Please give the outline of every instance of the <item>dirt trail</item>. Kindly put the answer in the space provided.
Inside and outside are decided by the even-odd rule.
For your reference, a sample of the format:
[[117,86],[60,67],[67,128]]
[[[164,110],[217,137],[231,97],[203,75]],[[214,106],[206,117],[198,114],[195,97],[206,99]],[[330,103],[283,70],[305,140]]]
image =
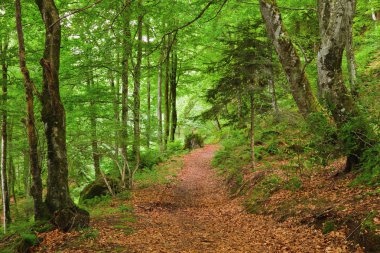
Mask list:
[[174,185],[150,188],[137,192],[134,201],[138,222],[134,225],[135,233],[127,237],[128,252],[261,252],[348,252],[344,238],[332,235],[325,235],[306,226],[296,226],[290,222],[286,223],[276,223],[271,217],[247,214],[238,199],[231,200],[228,195],[224,184],[211,168],[211,161],[217,146],[209,145],[202,149],[195,150],[184,157],[184,168],[178,176],[178,182]]

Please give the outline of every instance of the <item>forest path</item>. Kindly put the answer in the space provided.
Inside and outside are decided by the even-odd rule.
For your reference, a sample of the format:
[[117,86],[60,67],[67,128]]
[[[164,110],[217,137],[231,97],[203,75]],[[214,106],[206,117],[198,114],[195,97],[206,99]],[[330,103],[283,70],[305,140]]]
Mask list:
[[246,213],[239,199],[230,200],[224,183],[211,168],[211,161],[214,153],[218,147],[214,145],[208,145],[201,149],[197,149],[184,156],[184,165],[176,183],[172,185],[152,187],[138,191],[134,198],[134,204],[138,221],[133,226],[135,232],[126,238],[127,252],[347,252],[344,238],[325,236],[320,231],[314,230],[306,226],[296,226],[290,222],[278,223],[268,216],[253,215]]

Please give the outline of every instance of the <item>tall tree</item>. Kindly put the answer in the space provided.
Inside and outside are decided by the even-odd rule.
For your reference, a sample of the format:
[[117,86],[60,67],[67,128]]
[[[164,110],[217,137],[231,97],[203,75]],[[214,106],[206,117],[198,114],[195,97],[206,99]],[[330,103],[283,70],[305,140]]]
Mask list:
[[[90,98],[90,109],[89,107],[90,115],[91,139],[92,154],[95,177],[97,179],[101,178],[100,165],[100,154],[98,148],[98,138],[97,131],[96,104],[93,98]],[[91,91],[96,89],[95,88],[93,72],[91,69],[88,77],[87,80],[87,85],[91,95]]]
[[[151,134],[151,65],[150,56],[147,49],[146,49],[147,53],[147,117],[146,132],[147,146],[148,150],[150,148]],[[146,24],[147,47],[148,50],[150,43],[150,28],[149,24]]]
[[280,62],[284,70],[291,89],[291,92],[301,114],[306,117],[311,113],[320,111],[320,107],[318,102],[312,92],[311,86],[305,72],[305,66],[303,66],[295,48],[283,24],[281,15],[275,0],[259,0],[261,13],[266,25],[267,32],[279,57]]
[[77,207],[74,203],[70,196],[68,181],[68,170],[66,140],[66,119],[65,110],[60,96],[59,85],[60,52],[61,46],[61,20],[56,6],[54,0],[35,0],[40,12],[43,21],[45,25],[45,47],[43,57],[40,62],[43,69],[43,87],[41,97],[42,110],[41,116],[45,126],[45,134],[47,142],[47,150],[48,174],[47,187],[46,204],[51,214],[54,214],[53,223],[62,230],[67,231],[75,228],[88,226],[89,222],[89,213]]
[[169,138],[170,124],[170,60],[171,50],[172,40],[172,36],[170,33],[167,37],[166,51],[165,58],[165,73],[164,94],[164,136],[163,140],[164,150],[166,150],[167,143]]
[[[327,106],[333,117],[339,129],[361,115],[354,100],[344,83],[342,68],[342,61],[343,55],[350,29],[347,25],[353,25],[349,22],[354,14],[353,0],[318,0],[318,11],[321,41],[317,62],[318,70],[318,82]],[[359,163],[362,154],[368,142],[366,139],[368,133],[365,124],[354,132],[349,134],[359,136],[354,139],[354,148],[348,151],[349,152],[347,160],[346,170],[349,171]],[[345,142],[352,142],[352,140],[345,140]],[[352,146],[352,144],[344,143]]]
[[134,172],[137,170],[140,164],[140,89],[141,75],[142,53],[142,37],[143,21],[142,4],[142,0],[138,0],[138,5],[140,13],[138,17],[138,28],[137,32],[138,36],[137,47],[137,60],[134,71],[134,90],[133,94],[134,100],[134,105],[133,110],[134,116],[133,120],[134,124],[134,135],[133,152],[135,156],[135,168],[133,172],[129,176],[129,188],[132,188]]
[[161,50],[161,52],[158,64],[158,76],[157,95],[157,108],[158,128],[158,144],[161,152],[162,150],[163,152],[163,135],[162,131],[163,131],[162,111],[162,90],[163,70],[163,62],[165,55],[164,47],[165,43],[165,38]]
[[[24,167],[28,168],[30,162],[30,170],[32,177],[32,185],[30,191],[31,196],[33,197],[34,205],[34,216],[35,220],[41,220],[47,217],[47,212],[43,200],[42,193],[43,189],[41,175],[41,168],[39,156],[37,131],[35,122],[34,105],[34,93],[35,87],[26,64],[26,56],[24,39],[24,35],[22,27],[22,13],[20,0],[15,0],[16,18],[16,22],[18,38],[19,54],[19,64],[24,80],[24,87],[26,99],[26,109],[27,113],[25,122],[29,147],[28,155],[24,154]],[[24,174],[26,189],[29,184],[29,174],[25,169]]]
[[[177,127],[177,107],[176,103],[177,97],[177,78],[178,58],[177,53],[175,49],[176,48],[174,48],[172,56],[172,61],[171,63],[172,67],[171,76],[170,87],[171,93],[170,91],[171,99],[170,97],[171,105],[171,121],[170,136],[170,140],[172,143],[175,139],[175,135]],[[176,43],[175,41],[172,43]]]
[[7,92],[8,78],[8,70],[7,55],[9,42],[8,41],[8,36],[6,35],[4,39],[0,41],[0,51],[2,70],[2,102],[3,108],[2,113],[1,136],[1,183],[3,206],[3,221],[4,233],[8,225],[11,221],[10,208],[10,203],[8,182],[7,171],[7,109],[7,102],[8,96]]
[[347,30],[346,49],[347,69],[348,67],[349,81],[351,90],[351,94],[355,97],[358,96],[358,90],[357,83],[356,78],[357,80],[355,53],[354,44],[353,37],[354,39],[353,30],[353,23],[356,10],[356,0],[352,0],[347,2],[347,6],[348,10],[347,11],[352,13],[353,14],[348,16],[346,20],[347,24],[346,23]]
[[[131,53],[131,32],[130,28],[131,14],[131,0],[125,0],[124,2],[122,19],[123,17],[123,26],[122,49],[123,47],[122,56],[122,97],[121,101],[122,105],[121,114],[121,144],[120,142],[121,150],[121,154],[125,164],[127,163],[128,157],[127,147],[128,141],[128,104],[129,82],[129,57]],[[122,181],[125,187],[125,169],[123,169],[122,176]],[[123,168],[127,167],[124,164]]]

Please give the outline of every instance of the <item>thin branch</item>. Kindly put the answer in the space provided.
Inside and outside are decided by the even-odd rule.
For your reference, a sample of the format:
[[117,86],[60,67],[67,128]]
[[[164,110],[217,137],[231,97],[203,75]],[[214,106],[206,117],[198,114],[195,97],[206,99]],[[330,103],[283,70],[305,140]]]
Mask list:
[[221,6],[217,12],[212,18],[208,19],[205,23],[209,22],[217,17],[221,12],[223,8],[227,2],[229,0],[224,0],[224,1]]
[[[283,10],[287,10],[304,11],[302,10],[312,11],[316,12],[318,10],[315,8],[300,8],[294,7],[282,6],[278,6],[279,9]],[[255,5],[259,6],[259,3],[256,3],[244,1],[238,1],[238,3],[248,4],[251,5]]]
[[73,15],[86,10],[95,6],[104,0],[97,0],[96,2],[90,5],[86,6],[85,7],[73,10],[67,14],[58,19],[58,20],[51,25],[50,25],[49,29],[51,28],[58,23],[62,21],[62,20],[67,18]]
[[[180,30],[181,30],[189,26],[195,22],[203,16],[203,15],[214,2],[219,1],[217,0],[212,0],[207,3],[207,4],[199,13],[196,17],[182,25],[178,27],[177,27],[170,31],[162,35],[162,36],[159,43],[148,53],[144,56],[148,56],[150,55],[158,49],[162,43],[165,37],[171,34],[176,33]],[[224,0],[225,2],[228,0]],[[224,2],[223,4],[225,4]]]

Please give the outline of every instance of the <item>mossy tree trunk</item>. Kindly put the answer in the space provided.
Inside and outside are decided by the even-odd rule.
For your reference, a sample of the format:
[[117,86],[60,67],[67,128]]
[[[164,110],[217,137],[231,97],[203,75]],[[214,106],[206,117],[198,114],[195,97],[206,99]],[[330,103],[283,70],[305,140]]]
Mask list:
[[[318,81],[322,96],[338,127],[339,130],[346,124],[360,117],[360,113],[351,94],[345,85],[342,70],[342,61],[344,49],[346,46],[347,40],[350,35],[350,27],[354,12],[354,0],[318,0],[318,11],[320,30],[321,42],[320,49],[318,53],[317,63],[318,69]],[[358,136],[360,137],[349,138],[353,140],[344,140],[346,146],[353,146],[356,147],[348,151],[348,156],[347,160],[346,171],[350,170],[357,165],[360,161],[361,156],[368,142],[366,138],[368,131],[366,124],[362,124],[360,128],[351,133],[352,136]]]
[[259,0],[261,13],[266,25],[267,32],[279,57],[280,62],[285,72],[288,81],[290,85],[291,92],[301,114],[306,117],[311,113],[320,111],[320,106],[312,91],[310,83],[306,76],[305,67],[303,66],[295,48],[283,24],[281,15],[275,0]]
[[[137,60],[134,71],[134,90],[133,94],[134,100],[133,113],[134,131],[133,152],[135,160],[135,169],[130,169],[131,171],[129,174],[129,189],[132,189],[133,185],[133,180],[134,174],[137,170],[140,164],[140,150],[141,146],[140,135],[140,89],[141,75],[142,53],[142,39],[143,19],[143,15],[141,12],[138,18],[138,26],[137,30],[138,35],[137,54]],[[139,11],[142,12],[142,0],[138,0]]]
[[[122,55],[122,81],[121,116],[121,130],[120,139],[121,155],[125,164],[128,159],[128,105],[129,81],[129,58],[131,51],[131,32],[130,28],[131,14],[131,0],[125,0],[124,2],[122,19],[123,17],[123,33],[122,46],[123,50]],[[122,182],[125,187],[125,181],[126,171],[123,171],[121,177]],[[124,169],[127,166],[123,166]]]
[[[146,142],[148,150],[150,148],[151,134],[151,67],[150,56],[148,50],[146,50],[147,56],[147,114],[146,133]],[[148,23],[146,26],[147,45],[147,49],[149,49],[150,41],[150,27]]]
[[66,119],[65,110],[60,96],[59,87],[60,52],[61,44],[61,27],[59,14],[56,6],[54,0],[35,0],[40,12],[43,21],[45,25],[45,48],[43,56],[40,62],[43,69],[43,85],[41,97],[42,109],[41,116],[44,123],[46,140],[47,140],[47,166],[48,174],[47,185],[46,204],[53,218],[53,223],[59,228],[64,231],[82,227],[88,226],[89,222],[89,213],[76,207],[70,196],[68,182],[68,168],[66,142]]
[[8,67],[7,58],[8,46],[9,44],[7,34],[4,40],[0,40],[0,51],[2,70],[2,105],[3,109],[2,110],[1,139],[1,182],[3,210],[3,227],[5,233],[7,227],[11,221],[9,189],[8,185],[7,166],[7,130],[8,125],[7,124],[7,112],[8,86]]
[[[170,140],[172,143],[175,139],[175,135],[177,127],[177,107],[176,103],[177,97],[177,74],[178,62],[178,58],[175,48],[173,51],[172,58],[172,62],[171,81],[170,85],[171,93],[170,91],[171,97],[171,123],[170,136]],[[172,42],[175,43],[177,42]]]

